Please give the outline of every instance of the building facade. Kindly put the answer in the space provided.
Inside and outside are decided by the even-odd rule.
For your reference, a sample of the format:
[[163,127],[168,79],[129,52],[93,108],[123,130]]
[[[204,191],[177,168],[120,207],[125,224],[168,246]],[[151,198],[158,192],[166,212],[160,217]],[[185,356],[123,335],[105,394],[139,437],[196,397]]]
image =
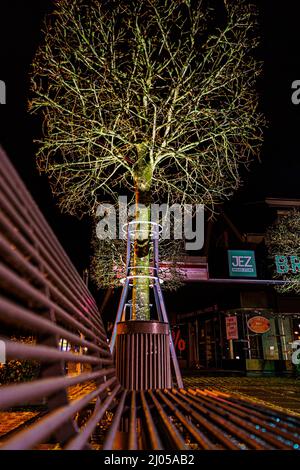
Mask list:
[[[245,231],[243,220],[224,213],[212,227],[206,227],[206,244],[201,253],[202,269],[207,262],[207,277],[190,283],[181,290],[171,316],[173,336],[182,368],[193,370],[231,370],[240,371],[250,374],[292,374],[296,371],[291,359],[300,337],[300,297],[292,294],[283,294],[278,291],[276,282],[273,278],[273,267],[264,243],[264,233],[268,224],[292,207],[298,206],[299,201],[267,199],[259,209],[252,210],[258,215],[251,231],[253,219],[250,210]],[[194,299],[190,308],[186,308],[187,301],[180,307],[179,296],[184,299]],[[260,225],[258,232],[257,228],[258,221]],[[197,277],[194,270],[193,277]]]

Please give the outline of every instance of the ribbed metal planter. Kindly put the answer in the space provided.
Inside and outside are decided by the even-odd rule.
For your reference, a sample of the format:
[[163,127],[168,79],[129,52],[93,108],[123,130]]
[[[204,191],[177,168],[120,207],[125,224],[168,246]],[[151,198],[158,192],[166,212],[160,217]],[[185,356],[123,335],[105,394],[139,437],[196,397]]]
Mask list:
[[167,323],[156,321],[133,321],[119,322],[117,326],[116,351],[116,369],[119,380],[125,389],[132,390],[144,390],[158,388],[171,388],[171,382],[170,356],[169,339],[169,331]]

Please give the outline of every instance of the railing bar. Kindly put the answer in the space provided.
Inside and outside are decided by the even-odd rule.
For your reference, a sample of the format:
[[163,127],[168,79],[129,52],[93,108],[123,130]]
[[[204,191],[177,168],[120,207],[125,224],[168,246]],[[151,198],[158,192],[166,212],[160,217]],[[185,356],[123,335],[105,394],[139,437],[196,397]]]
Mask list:
[[[207,432],[215,438],[218,434],[219,430],[215,426],[208,422],[205,418],[201,416],[194,410],[191,407],[188,403],[183,401],[179,396],[179,393],[174,394],[174,389],[170,390],[165,389],[164,392],[167,396],[181,408],[187,416],[192,417],[196,421],[204,428],[205,428]],[[198,429],[198,431],[201,435],[204,442],[213,449],[217,449],[220,450],[225,448],[220,444],[216,444],[214,443]],[[227,444],[227,437],[222,444]],[[232,447],[232,451],[236,449],[236,447]]]
[[161,342],[162,336],[161,334],[158,335],[157,344],[158,363],[158,380],[157,387],[160,388],[162,387],[162,382],[161,377],[162,373],[161,368],[161,362],[163,357],[162,354]]
[[[232,441],[223,431],[205,417],[198,412],[193,409],[193,401],[181,393],[178,393],[176,389],[172,389],[172,398],[186,411],[193,416],[193,418],[211,434],[215,438],[229,449],[232,450],[239,450],[239,446]],[[202,412],[204,410],[199,410]]]
[[166,359],[165,342],[165,338],[163,338],[162,341],[162,355],[163,361],[162,374],[163,384],[167,384],[166,385],[167,388],[169,384],[168,385],[166,378],[167,380],[167,368]]
[[68,340],[75,345],[81,345],[87,347],[92,350],[99,352],[106,357],[110,357],[110,353],[87,340],[81,338],[75,334],[56,324],[47,319],[37,315],[22,307],[4,298],[0,297],[0,318],[6,323],[19,325],[22,321],[22,326],[29,327],[39,332],[50,332],[58,335],[62,338]]
[[[280,424],[283,428],[287,429],[292,432],[295,425],[299,427],[299,420],[293,418],[293,422],[287,422],[283,420],[286,418],[286,415],[280,413],[273,415],[265,414],[263,408],[261,408],[261,411],[257,411],[251,408],[251,420],[255,415],[259,419],[264,419],[272,422],[278,424],[276,420],[276,415],[277,417],[281,416]],[[231,395],[229,400],[222,397],[214,395],[217,400],[228,404],[231,409],[235,409],[240,410],[245,413],[249,416],[249,409],[248,402],[242,404],[237,401],[233,401],[236,399]]]
[[[69,445],[79,430],[73,416],[96,398],[92,421],[88,420],[80,439],[84,447],[86,443],[85,436],[95,421],[95,413],[104,413],[102,400],[108,395],[106,402],[111,409],[115,404],[111,391],[111,384],[117,384],[116,390],[120,388],[113,366],[113,361],[109,351],[105,329],[95,301],[22,181],[1,148],[0,150],[0,207],[4,210],[0,215],[0,253],[4,263],[0,265],[0,282],[4,290],[4,297],[0,299],[0,320],[10,325],[14,325],[37,334],[40,344],[32,346],[3,337],[7,359],[21,359],[35,360],[42,365],[42,377],[31,382],[4,386],[0,391],[0,403],[2,407],[8,408],[17,404],[25,404],[39,398],[48,398],[49,413],[45,418],[41,418],[29,428],[19,433],[13,433],[14,437],[4,442],[2,448],[31,448],[51,434],[62,445],[68,441]],[[73,376],[62,375],[65,362],[93,365],[92,371]],[[79,354],[61,351],[58,344],[59,337],[74,345],[80,346]],[[85,396],[68,404],[68,388],[77,385]]]
[[144,371],[145,362],[144,357],[145,357],[144,352],[144,340],[145,336],[144,333],[141,333],[141,346],[140,365],[140,389],[142,390],[144,386],[145,382]]
[[124,383],[122,379],[122,370],[120,370],[120,355],[122,348],[122,340],[120,336],[117,340],[119,344],[118,348],[116,348],[114,352],[115,358],[116,369],[118,370],[118,377],[121,383]]
[[173,396],[166,390],[164,394],[160,389],[157,393],[160,397],[167,405],[174,414],[186,428],[190,434],[194,437],[198,444],[200,444],[203,449],[212,450],[216,448],[211,441],[207,438],[205,436],[194,424],[186,419],[186,418],[176,407],[176,406],[165,396],[166,392],[172,401]]
[[[170,381],[170,386],[172,386],[173,382],[172,375],[172,371],[170,353],[170,341],[168,337],[168,343],[165,343],[166,351],[166,367],[167,379],[169,383]],[[169,330],[169,335],[171,335],[171,333]]]
[[[43,286],[48,286],[50,293],[55,295],[65,307],[70,309],[79,316],[86,321],[86,317],[83,316],[80,309],[75,306],[74,303],[55,287],[48,278],[48,272],[47,274],[47,279],[44,274],[39,271],[39,269],[34,266],[27,261],[23,254],[16,250],[12,250],[12,248],[8,241],[6,241],[1,235],[0,239],[1,253],[6,252],[9,259],[15,259],[14,267],[18,266],[18,272],[20,272],[19,267],[22,267],[22,273],[24,271],[32,277],[32,279],[39,281]],[[92,318],[89,322],[90,326],[91,324],[92,320]],[[11,265],[10,261],[8,264]],[[76,302],[79,306],[78,302]]]
[[179,450],[183,450],[187,449],[187,446],[185,442],[178,431],[169,419],[168,416],[164,410],[162,406],[154,395],[153,391],[149,390],[149,394],[157,410],[162,422],[164,428],[172,443],[175,448]]
[[[68,282],[71,287],[73,283],[77,285],[78,291],[81,291],[85,299],[89,298],[94,304],[94,301],[90,295],[84,284],[82,280],[78,274],[71,265],[69,260],[67,257],[69,269],[68,271],[66,267],[66,263],[62,263],[61,257],[56,254],[56,249],[60,249],[59,243],[56,239],[56,242],[53,246],[54,250],[50,250],[51,252],[51,258],[49,252],[49,247],[44,246],[45,241],[43,238],[43,244],[37,243],[39,244],[39,248],[42,252],[44,258],[49,260],[50,264],[54,265],[56,269],[59,265],[61,271],[65,273],[64,280]],[[22,227],[23,233],[32,238],[33,235],[28,228],[28,226],[15,210],[11,207],[3,197],[0,202],[5,206],[6,212],[15,219],[17,227]],[[24,217],[27,217],[27,212],[23,211],[23,207],[24,201],[22,204],[17,206],[18,211],[21,211],[24,215]],[[35,235],[36,241],[39,242],[39,230]],[[34,257],[38,258],[39,254],[34,249]],[[8,198],[11,197],[11,193],[7,194]],[[11,222],[9,222],[9,226],[12,226]],[[13,230],[8,232],[13,234]],[[72,270],[76,275],[72,274]],[[48,230],[51,230],[48,225]],[[60,253],[62,256],[63,254],[61,251]],[[75,290],[74,294],[77,292]],[[100,323],[102,321],[99,319]],[[66,255],[63,257],[66,258]]]
[[13,385],[5,385],[0,388],[0,407],[2,409],[26,403],[27,400],[33,400],[42,397],[46,397],[55,392],[62,389],[66,389],[71,386],[90,381],[96,379],[105,375],[109,376],[115,372],[115,369],[112,368],[108,369],[102,369],[98,372],[84,373],[78,376],[55,377],[51,378],[34,380],[29,383],[24,383]]
[[136,406],[136,392],[134,389],[131,393],[131,404],[130,411],[129,432],[129,450],[136,450],[138,449],[137,438],[137,427]]
[[153,420],[148,403],[147,402],[144,391],[141,391],[140,394],[142,409],[144,415],[147,432],[148,432],[151,445],[151,448],[157,450],[163,450],[164,448],[162,444],[156,427]]
[[[23,236],[21,233],[16,231],[15,228],[3,213],[0,213],[0,223],[4,228],[4,232],[7,232],[8,234],[9,243],[13,243],[17,245],[21,250],[23,249],[27,254],[38,263],[40,263],[40,257],[36,250],[29,243]],[[66,279],[62,278],[61,274],[56,273],[46,261],[45,263],[45,256],[42,261],[45,269],[47,269],[47,276],[52,277],[54,281],[58,284],[63,292],[67,293],[68,296],[72,298],[72,301],[80,307],[79,298],[86,302],[89,301],[90,303],[90,298],[82,295],[81,297],[78,295],[78,291],[75,290],[74,283],[68,283],[70,287],[66,287]],[[55,267],[57,268],[57,264]]]
[[125,358],[125,354],[126,350],[125,345],[126,336],[125,335],[121,335],[119,336],[119,340],[121,343],[122,347],[120,348],[119,355],[119,369],[121,372],[121,383],[124,383],[125,379],[125,368],[121,366],[122,362],[122,358]]
[[[230,418],[242,427],[244,427],[249,431],[253,431],[253,433],[258,435],[261,438],[279,446],[287,450],[290,446],[285,445],[277,439],[276,440],[273,436],[274,435],[278,437],[278,435],[282,436],[286,440],[292,440],[293,444],[300,443],[300,438],[295,437],[293,433],[285,430],[281,430],[279,425],[275,428],[269,425],[265,420],[258,418],[253,418],[249,412],[242,412],[237,410],[229,405],[227,405],[218,401],[214,397],[202,396],[203,400],[208,403],[208,406],[215,410],[225,415],[230,414]],[[260,429],[264,428],[270,432],[272,436],[270,436],[264,432],[260,431],[248,424],[248,421],[255,425],[260,425]],[[299,430],[300,432],[300,425]]]
[[[208,401],[205,396],[198,397],[200,396],[195,397],[194,393],[190,392],[193,397],[197,400],[199,404],[203,406],[212,412],[212,416],[217,416],[219,420],[223,420],[222,416],[224,416],[225,423],[230,417],[230,426],[234,429],[239,430],[239,434],[244,436],[244,439],[248,439],[245,433],[244,428],[248,432],[250,431],[252,435],[256,435],[261,440],[270,444],[275,445],[275,447],[288,450],[291,447],[280,441],[275,437],[255,428],[255,426],[251,426],[244,420],[242,420],[231,413],[231,411],[225,410],[220,406],[218,406],[214,403]],[[248,442],[253,445],[255,444],[252,439]],[[254,447],[259,450],[263,447]]]
[[155,389],[158,387],[157,382],[157,356],[158,358],[157,343],[158,335],[156,334],[154,335],[153,336],[153,379],[154,377],[153,384],[153,388]]
[[3,444],[0,448],[0,450],[24,450],[32,448],[50,436],[55,430],[87,405],[89,404],[91,400],[99,396],[106,389],[116,382],[116,378],[113,378],[103,384],[96,390],[81,398],[72,402],[66,406],[61,407],[52,412],[45,417],[40,419],[36,424],[21,432],[13,438]]
[[148,335],[149,339],[149,389],[152,389],[153,387],[153,346],[152,335],[150,334]]
[[[7,200],[14,200],[15,208],[24,215],[24,219],[28,219],[28,223],[33,222],[28,217],[28,209],[30,209],[30,217],[35,219],[37,229],[35,235],[37,241],[41,240],[40,247],[44,250],[49,247],[49,243],[54,249],[51,254],[55,256],[56,261],[62,270],[66,273],[67,277],[72,273],[72,278],[76,281],[80,280],[80,290],[86,294],[87,290],[82,280],[76,271],[68,256],[62,248],[57,238],[49,226],[41,212],[22,181],[21,181],[13,167],[7,159],[6,163],[8,168],[9,178],[4,173],[4,179],[10,188],[7,189],[7,184],[5,187],[7,195]],[[28,228],[22,219],[10,204],[8,208],[8,213],[13,212],[13,215],[17,218],[19,225],[24,228],[25,226],[24,232],[28,234]],[[12,183],[13,178],[15,183],[20,189],[24,197],[23,197],[17,201],[15,195],[19,196],[18,192]],[[27,203],[25,206],[27,210],[24,210],[24,198],[25,197]],[[1,162],[1,170],[3,167],[4,157]],[[3,157],[3,152],[1,152],[1,157]]]
[[71,439],[67,445],[63,450],[81,450],[85,445],[98,424],[114,399],[115,397],[121,389],[121,387],[118,383],[112,391],[110,395],[108,395],[104,401],[99,405],[100,409],[95,409],[92,415],[89,419],[85,425],[84,429],[78,435]]
[[[286,424],[294,425],[295,424],[299,424],[299,419],[279,411],[268,408],[270,407],[260,405],[260,404],[255,403],[255,404],[248,398],[243,396],[243,400],[248,408],[254,411],[250,411],[254,414],[259,413],[264,413],[262,414],[267,415],[272,419],[276,421],[276,418],[280,417],[282,419],[286,422]],[[232,396],[231,397],[232,403],[237,405],[239,404],[239,400]]]
[[[131,335],[125,335],[126,349],[125,348],[126,353],[125,358],[126,364],[128,364],[128,367],[124,368],[126,369],[126,387],[129,387],[130,379],[130,364],[129,362],[130,358],[128,353],[130,350]],[[123,367],[121,364],[121,368]]]
[[148,338],[149,336],[146,332],[145,337],[145,374],[144,378],[143,387],[147,387],[148,389],[149,380],[148,375],[149,377],[149,345]]
[[119,404],[110,427],[103,446],[103,450],[112,450],[116,433],[117,432],[124,409],[125,400],[127,395],[127,391],[123,391],[120,400]]
[[255,450],[272,449],[263,438],[260,439],[264,442],[259,442],[254,438],[249,437],[249,434],[242,429],[231,422],[226,418],[225,419],[221,416],[213,411],[208,409],[204,402],[194,395],[187,393],[187,395],[191,398],[193,403],[192,406],[208,415],[210,419],[216,423],[220,428],[220,430],[224,430],[231,433],[232,435],[241,440],[249,446],[255,449]]
[[[248,439],[248,434],[245,434],[250,431],[251,434],[258,436],[259,439],[263,441],[276,446],[282,449],[289,449],[289,446],[288,446],[272,436],[270,436],[266,433],[263,433],[255,428],[255,427],[250,425],[246,422],[235,416],[229,411],[227,411],[223,408],[212,403],[207,400],[205,396],[201,396],[201,401],[199,401],[200,404],[213,413],[213,415],[218,416],[218,419],[223,419],[222,416],[226,422],[230,418],[230,425],[234,426],[237,425],[237,429],[239,429],[239,433],[242,437],[246,441],[248,445],[253,446],[255,441],[252,439]],[[254,447],[258,450],[262,450],[264,447],[260,445],[258,447]]]
[[130,378],[131,387],[130,388],[135,386],[135,366],[134,368],[136,358],[134,353],[135,351],[136,335],[134,334],[132,334],[130,335],[131,339],[130,360],[131,363],[130,368],[131,375]]
[[139,350],[140,337],[137,333],[137,335],[135,335],[135,362],[134,366],[136,370],[135,371],[135,384],[134,388],[137,389],[139,389],[139,380],[140,368],[139,363],[142,357]]
[[[12,290],[18,293],[22,293],[28,299],[34,300],[42,306],[46,307],[53,310],[58,315],[66,320],[80,331],[84,332],[86,335],[91,336],[91,332],[77,320],[75,319],[54,302],[49,299],[46,295],[27,283],[25,279],[19,277],[12,271],[4,266],[0,264],[0,282],[2,278],[5,283],[6,289],[10,285]],[[92,337],[95,337],[94,332]],[[97,332],[100,334],[100,331]]]
[[110,359],[106,359],[98,358],[94,356],[86,355],[79,355],[67,352],[63,352],[53,348],[45,346],[40,346],[38,345],[32,346],[12,341],[2,337],[0,337],[5,343],[7,359],[30,359],[37,360],[43,362],[65,361],[72,362],[95,364],[111,364],[114,362]]
[[[94,314],[99,318],[101,324],[101,319],[94,300],[89,293],[80,277],[59,243],[57,239],[42,215],[34,201],[12,166],[2,151],[1,152],[0,157],[2,157],[2,164],[4,163],[8,168],[9,177],[8,182],[11,186],[11,181],[14,177],[16,186],[21,188],[31,208],[35,210],[30,213],[31,219],[35,214],[40,224],[42,220],[42,227],[36,231],[35,236],[36,240],[42,239],[42,244],[38,243],[44,252],[44,256],[47,257],[49,248],[48,243],[46,249],[44,248],[43,243],[45,246],[45,241],[48,237],[54,249],[51,254],[56,258],[56,263],[60,266],[61,270],[66,272],[67,278],[68,278],[72,272],[72,277],[77,284],[77,291],[79,290],[90,299],[93,305]],[[22,197],[19,203],[16,203],[17,210],[22,212],[25,218],[29,217],[27,211],[23,210],[24,201]],[[24,222],[13,209],[14,214],[19,222],[19,225],[24,227]],[[8,199],[14,195],[16,187],[11,187],[11,189],[8,193]],[[25,223],[24,232],[28,235],[29,231]],[[44,236],[41,236],[40,230],[44,231]],[[10,206],[8,213],[11,213],[12,207]],[[60,255],[56,256],[56,251],[57,249]],[[65,262],[61,261],[63,257]],[[67,271],[67,265],[69,269]]]

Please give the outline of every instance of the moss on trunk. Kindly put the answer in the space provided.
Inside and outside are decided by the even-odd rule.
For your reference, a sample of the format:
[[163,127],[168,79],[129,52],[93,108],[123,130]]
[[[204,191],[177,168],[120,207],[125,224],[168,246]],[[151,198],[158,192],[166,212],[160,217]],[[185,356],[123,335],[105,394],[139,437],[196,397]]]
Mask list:
[[135,220],[141,222],[136,224],[135,229],[136,229],[134,245],[133,262],[134,269],[133,270],[134,277],[133,282],[132,305],[132,319],[141,320],[150,320],[150,278],[149,280],[150,271],[149,267],[150,263],[150,226],[147,222],[151,221],[151,214],[150,210],[151,198],[150,191],[152,175],[152,170],[151,165],[148,159],[148,154],[146,146],[142,144],[137,145],[138,159],[135,169],[135,191],[136,211]]

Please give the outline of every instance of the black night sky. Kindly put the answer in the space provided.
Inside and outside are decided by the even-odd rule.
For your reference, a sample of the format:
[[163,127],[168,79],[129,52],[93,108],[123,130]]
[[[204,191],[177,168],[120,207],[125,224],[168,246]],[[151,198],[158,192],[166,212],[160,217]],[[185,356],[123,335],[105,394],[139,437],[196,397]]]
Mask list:
[[[7,105],[0,105],[0,143],[8,154],[75,265],[80,271],[88,264],[90,229],[89,221],[79,221],[73,217],[60,214],[52,197],[46,176],[40,177],[35,166],[33,139],[40,134],[40,126],[33,117],[27,113],[28,75],[30,64],[35,51],[42,38],[42,23],[45,14],[51,12],[53,2],[46,0],[2,0],[0,13],[1,17],[0,40],[0,79],[5,81],[7,89]],[[299,129],[300,125],[300,106],[293,105],[291,101],[291,85],[294,80],[300,79],[299,30],[299,8],[297,0],[288,0],[282,2],[271,0],[256,0],[260,13],[262,36],[261,57],[264,63],[264,75],[260,83],[261,93],[261,105],[269,122],[269,127],[265,133],[265,141],[260,164],[252,164],[252,171],[244,175],[245,185],[234,198],[232,204],[236,205],[245,202],[262,201],[266,196],[275,197],[300,198],[300,187],[299,183],[300,167],[299,153],[300,149]]]

